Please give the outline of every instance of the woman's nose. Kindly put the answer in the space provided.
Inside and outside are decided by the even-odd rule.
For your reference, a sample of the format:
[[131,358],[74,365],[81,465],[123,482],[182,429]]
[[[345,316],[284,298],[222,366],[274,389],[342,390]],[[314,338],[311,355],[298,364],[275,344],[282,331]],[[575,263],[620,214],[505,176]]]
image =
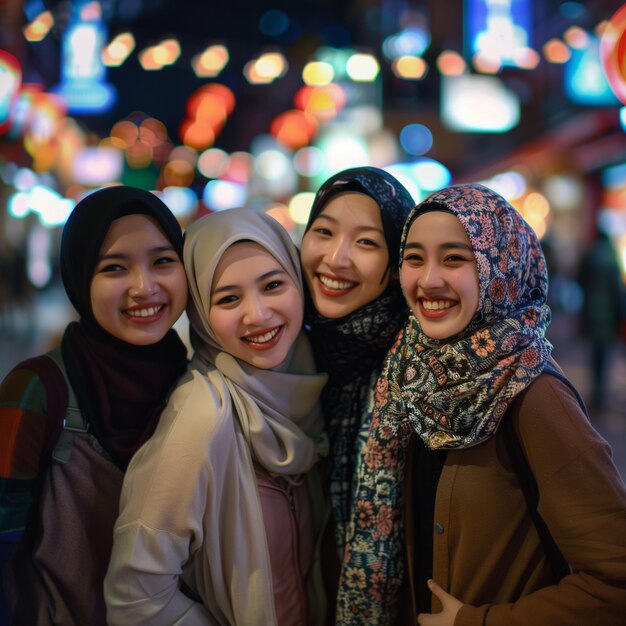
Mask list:
[[327,253],[327,262],[332,267],[348,267],[351,263],[350,247],[349,242],[344,239],[337,239],[331,243],[330,247]]
[[135,271],[132,275],[132,283],[130,287],[129,292],[132,297],[141,298],[149,297],[158,291],[158,284],[150,272],[144,269]]
[[259,296],[249,297],[245,304],[245,309],[243,321],[248,324],[257,325],[266,322],[271,316],[271,310],[265,303],[263,298]]
[[426,289],[440,287],[444,283],[440,269],[436,263],[428,263],[424,266],[420,282],[422,288]]

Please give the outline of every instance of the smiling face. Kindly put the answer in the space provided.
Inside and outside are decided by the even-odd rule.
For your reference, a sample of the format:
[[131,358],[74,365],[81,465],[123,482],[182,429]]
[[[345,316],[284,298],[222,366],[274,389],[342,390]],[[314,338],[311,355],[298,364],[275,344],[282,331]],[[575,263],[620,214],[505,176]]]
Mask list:
[[440,211],[430,211],[418,216],[411,225],[407,237],[400,270],[402,288],[408,303],[426,335],[434,339],[443,340],[459,333],[468,326],[479,306],[480,294],[476,261],[470,241],[461,223],[453,214]]
[[240,242],[228,248],[217,265],[211,288],[209,318],[216,340],[225,352],[258,368],[270,369],[279,365],[285,360],[301,329],[303,320],[303,306],[301,293],[294,281],[280,264],[264,247],[252,242]]
[[99,325],[112,336],[134,345],[150,345],[161,340],[183,312],[187,301],[187,281],[183,266],[171,243],[163,233],[154,219],[145,215],[135,214],[119,218],[113,221],[102,244],[91,282],[90,297],[92,312]]
[[365,194],[347,191],[332,198],[316,218],[303,238],[301,249],[301,259],[305,278],[316,310],[323,316],[329,318],[338,318],[346,316],[374,300],[384,292],[390,281],[389,255],[382,224],[380,208],[374,200]]

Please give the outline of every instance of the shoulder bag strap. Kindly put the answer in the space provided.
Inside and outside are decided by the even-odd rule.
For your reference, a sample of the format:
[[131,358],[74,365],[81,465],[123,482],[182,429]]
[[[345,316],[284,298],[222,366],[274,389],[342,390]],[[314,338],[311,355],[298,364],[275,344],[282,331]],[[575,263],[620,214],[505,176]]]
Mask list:
[[[502,425],[504,441],[517,477],[526,501],[528,510],[539,535],[540,540],[557,580],[559,580],[571,572],[571,568],[561,553],[546,524],[538,512],[539,492],[536,481],[523,450],[512,420],[507,418]],[[544,370],[545,373],[555,376],[570,388],[577,398],[584,413],[588,415],[585,405],[578,391],[567,377],[548,361]]]

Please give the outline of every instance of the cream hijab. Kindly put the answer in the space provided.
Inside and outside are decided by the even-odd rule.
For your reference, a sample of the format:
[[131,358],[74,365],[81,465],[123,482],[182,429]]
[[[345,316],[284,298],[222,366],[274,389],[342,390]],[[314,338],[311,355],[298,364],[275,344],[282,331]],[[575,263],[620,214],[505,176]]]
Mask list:
[[273,255],[303,293],[298,253],[288,234],[277,221],[265,214],[244,208],[235,208],[206,216],[190,225],[185,234],[184,261],[189,281],[190,299],[187,311],[191,326],[190,337],[195,352],[190,368],[205,372],[214,367],[222,374],[222,381],[234,401],[232,405],[222,406],[220,410],[234,413],[250,446],[254,461],[273,474],[289,477],[306,472],[317,461],[316,440],[323,430],[323,421],[317,401],[326,379],[325,375],[315,373],[314,362],[308,341],[302,332],[279,371],[259,369],[226,353],[218,343],[209,322],[210,292],[215,270],[222,256],[230,246],[243,240],[254,241]]

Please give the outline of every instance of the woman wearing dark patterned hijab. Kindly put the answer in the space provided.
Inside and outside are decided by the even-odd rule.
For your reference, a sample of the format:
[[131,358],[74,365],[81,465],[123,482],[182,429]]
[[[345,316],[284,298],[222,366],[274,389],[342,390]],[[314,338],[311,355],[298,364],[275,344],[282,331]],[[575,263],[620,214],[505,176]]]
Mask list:
[[[458,624],[621,624],[626,606],[626,488],[610,458],[610,449],[589,423],[575,393],[551,357],[552,347],[545,335],[550,319],[546,262],[538,238],[521,216],[502,196],[479,184],[454,185],[431,195],[411,211],[401,239],[400,281],[412,314],[388,357],[376,385],[374,414],[369,434],[357,464],[355,494],[339,591],[337,624],[363,624],[363,615],[378,625],[432,621],[443,626]],[[539,513],[557,548],[574,570],[562,579],[528,507],[507,433],[514,433],[536,483]]]
[[397,261],[402,227],[414,201],[404,186],[386,171],[373,167],[356,167],[339,172],[325,182],[316,195],[301,246],[302,265],[308,292],[306,317],[318,369],[329,374],[329,381],[322,395],[322,406],[328,426],[331,445],[330,494],[337,546],[341,555],[350,505],[355,445],[362,423],[368,423],[368,397],[385,356],[408,313],[400,288],[397,272]]

